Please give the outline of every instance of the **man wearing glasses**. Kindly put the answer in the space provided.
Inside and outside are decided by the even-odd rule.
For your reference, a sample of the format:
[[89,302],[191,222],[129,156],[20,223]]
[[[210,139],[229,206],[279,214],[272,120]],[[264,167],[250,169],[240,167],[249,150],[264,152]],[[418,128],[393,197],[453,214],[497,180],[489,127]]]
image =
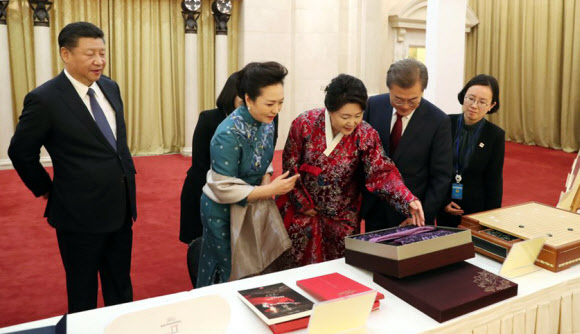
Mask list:
[[[421,97],[428,83],[428,74],[425,65],[414,59],[405,59],[393,63],[388,70],[386,83],[390,93],[370,97],[364,115],[364,120],[378,131],[386,154],[392,159],[399,170],[407,187],[421,200],[425,215],[425,224],[432,224],[446,196],[451,179],[452,161],[451,126],[448,116],[437,107]],[[369,192],[365,192],[363,202],[362,213],[366,223],[366,232],[394,226],[411,224],[411,220],[392,209]]]

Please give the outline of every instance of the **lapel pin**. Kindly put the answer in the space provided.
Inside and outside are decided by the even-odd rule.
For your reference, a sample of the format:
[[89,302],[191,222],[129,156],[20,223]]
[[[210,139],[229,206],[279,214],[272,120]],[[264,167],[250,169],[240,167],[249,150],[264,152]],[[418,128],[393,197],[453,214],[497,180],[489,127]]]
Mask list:
[[479,147],[482,148],[484,147],[484,143],[482,142],[480,142]]

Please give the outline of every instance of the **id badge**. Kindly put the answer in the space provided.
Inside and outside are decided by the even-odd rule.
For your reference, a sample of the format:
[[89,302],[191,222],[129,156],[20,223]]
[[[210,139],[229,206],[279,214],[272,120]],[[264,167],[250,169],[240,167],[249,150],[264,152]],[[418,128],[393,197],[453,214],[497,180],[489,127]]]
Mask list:
[[451,198],[454,199],[458,200],[462,200],[463,196],[463,185],[459,183],[453,183],[452,186],[452,191]]

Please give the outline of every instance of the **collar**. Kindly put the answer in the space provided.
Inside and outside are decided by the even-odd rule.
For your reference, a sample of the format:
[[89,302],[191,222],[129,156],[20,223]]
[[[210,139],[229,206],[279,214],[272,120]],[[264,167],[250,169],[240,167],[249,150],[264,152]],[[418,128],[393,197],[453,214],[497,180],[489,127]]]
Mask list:
[[[465,122],[465,117],[463,120],[463,126],[462,128],[467,131],[470,132],[474,131],[482,122],[485,122],[485,118],[483,118],[479,121],[473,124],[469,125]],[[464,117],[464,113],[463,115],[462,113],[460,117]]]
[[245,121],[251,125],[260,125],[261,123],[253,118],[248,109],[244,104],[237,108],[238,112]]
[[[416,109],[411,112],[411,113],[407,115],[402,117],[404,121],[405,120],[410,120],[414,114],[414,112],[418,109]],[[393,107],[393,109],[392,113],[393,117],[396,117],[396,114],[397,112],[395,107]]]
[[87,86],[76,79],[70,75],[66,69],[64,69],[64,72],[66,76],[72,84],[75,89],[81,98],[82,99],[86,96],[89,88],[91,88],[95,91],[95,95],[99,97],[100,91],[96,82],[92,82],[94,83],[90,86]]
[[325,128],[326,144],[327,148],[326,149],[323,153],[324,155],[329,156],[338,144],[344,135],[341,131],[335,136],[333,136],[332,126],[331,123],[329,111],[326,108],[324,112],[325,124]]

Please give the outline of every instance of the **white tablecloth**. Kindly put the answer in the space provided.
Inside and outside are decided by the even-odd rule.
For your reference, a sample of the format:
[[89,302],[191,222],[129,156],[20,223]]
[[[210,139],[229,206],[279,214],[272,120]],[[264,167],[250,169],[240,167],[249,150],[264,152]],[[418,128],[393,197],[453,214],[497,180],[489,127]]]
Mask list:
[[[559,273],[554,273],[541,269],[531,274],[513,279],[519,285],[517,296],[440,324],[434,320],[388,292],[373,282],[371,273],[346,264],[343,259],[242,280],[145,300],[73,314],[68,317],[68,333],[79,334],[101,334],[109,323],[119,315],[147,308],[212,294],[221,296],[228,301],[231,309],[231,318],[227,333],[271,333],[268,327],[236,296],[236,291],[253,287],[283,282],[301,292],[296,286],[296,280],[334,272],[338,272],[385,294],[385,299],[381,301],[380,309],[371,313],[367,325],[369,333],[387,333],[410,334],[420,333],[487,334],[521,334],[580,333],[580,266],[576,266]],[[0,333],[4,333],[55,324],[60,317],[52,318],[0,329]],[[499,273],[500,263],[477,254],[474,259],[467,261],[494,273]],[[294,333],[306,333],[305,329]]]

